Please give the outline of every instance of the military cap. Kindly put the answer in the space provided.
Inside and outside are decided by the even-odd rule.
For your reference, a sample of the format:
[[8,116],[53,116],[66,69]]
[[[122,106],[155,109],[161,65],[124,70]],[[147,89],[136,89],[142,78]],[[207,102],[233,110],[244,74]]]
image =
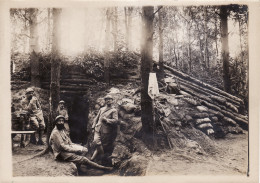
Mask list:
[[27,88],[26,90],[26,94],[32,92],[34,92],[33,88]]
[[63,115],[59,115],[55,118],[55,122],[59,121],[58,120],[58,119],[63,118],[65,122],[65,117]]
[[59,103],[59,104],[64,103],[66,102],[63,100],[62,99]]
[[113,99],[113,98],[111,95],[107,95],[103,98],[106,99]]

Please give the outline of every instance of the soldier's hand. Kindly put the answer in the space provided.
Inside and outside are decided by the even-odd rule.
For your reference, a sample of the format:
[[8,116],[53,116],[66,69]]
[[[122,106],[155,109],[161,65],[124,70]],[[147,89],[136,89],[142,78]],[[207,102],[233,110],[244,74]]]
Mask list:
[[83,146],[82,153],[87,153],[88,152],[88,148],[84,147]]
[[104,117],[101,119],[105,122],[107,122],[107,119],[108,118]]

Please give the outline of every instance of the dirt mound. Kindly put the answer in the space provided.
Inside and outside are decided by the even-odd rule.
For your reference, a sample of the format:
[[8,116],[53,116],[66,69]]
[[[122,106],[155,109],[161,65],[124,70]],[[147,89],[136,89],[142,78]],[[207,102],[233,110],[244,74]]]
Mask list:
[[156,131],[154,149],[149,149],[143,142],[140,135],[142,130],[140,100],[140,91],[134,83],[125,85],[113,87],[96,95],[96,101],[94,96],[93,103],[91,104],[92,108],[90,111],[90,123],[100,107],[104,105],[103,97],[108,93],[113,96],[115,105],[118,110],[119,116],[119,121],[116,141],[114,150],[111,156],[113,164],[118,168],[121,175],[144,175],[148,163],[147,158],[157,151],[171,149],[177,151],[182,150],[200,155],[212,155],[218,153],[218,148],[215,142],[215,138],[224,137],[227,133],[232,133],[231,128],[232,127],[236,129],[238,133],[243,133],[243,130],[238,127],[224,121],[224,117],[200,104],[200,102],[194,97],[182,95],[169,94],[165,93],[159,96],[154,103],[155,111]]

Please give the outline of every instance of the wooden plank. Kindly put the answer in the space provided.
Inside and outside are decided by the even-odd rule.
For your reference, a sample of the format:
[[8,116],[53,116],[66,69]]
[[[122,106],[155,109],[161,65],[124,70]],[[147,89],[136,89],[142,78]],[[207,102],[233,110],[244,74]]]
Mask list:
[[35,133],[35,131],[11,131],[11,134],[30,134]]

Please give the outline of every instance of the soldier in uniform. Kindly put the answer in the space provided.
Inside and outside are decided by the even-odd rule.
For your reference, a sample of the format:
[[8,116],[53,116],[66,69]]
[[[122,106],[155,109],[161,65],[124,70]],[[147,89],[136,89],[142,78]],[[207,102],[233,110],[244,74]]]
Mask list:
[[60,115],[56,117],[55,122],[55,127],[52,132],[50,136],[49,144],[51,145],[55,158],[55,159],[68,161],[74,163],[79,166],[82,164],[89,165],[95,168],[97,168],[105,170],[110,170],[114,169],[111,167],[107,167],[103,166],[91,161],[87,158],[85,156],[88,151],[89,150],[85,147],[77,144],[72,143],[71,139],[67,136],[64,125],[65,118],[61,115]]
[[65,103],[62,99],[59,103],[57,110],[57,114],[60,115],[64,116],[65,121],[64,125],[66,130],[68,133],[69,135],[70,130],[69,126],[68,121],[69,118],[67,109],[65,107]]
[[42,138],[44,132],[45,126],[44,118],[43,117],[43,113],[39,101],[36,96],[32,95],[34,94],[34,90],[31,88],[27,88],[26,91],[25,106],[26,104],[25,109],[28,113],[30,117],[30,121],[31,129],[32,129],[39,133],[39,138],[37,143],[36,140],[35,134],[32,134],[31,137],[30,142],[34,144],[43,145],[44,145]]
[[112,95],[108,95],[104,97],[106,105],[100,109],[97,115],[94,119],[92,126],[92,128],[94,132],[94,138],[93,142],[96,147],[96,149],[93,154],[90,160],[94,160],[98,155],[101,155],[101,158],[104,154],[108,157],[113,151],[114,146],[113,144],[117,134],[118,111],[112,106],[113,100]]

